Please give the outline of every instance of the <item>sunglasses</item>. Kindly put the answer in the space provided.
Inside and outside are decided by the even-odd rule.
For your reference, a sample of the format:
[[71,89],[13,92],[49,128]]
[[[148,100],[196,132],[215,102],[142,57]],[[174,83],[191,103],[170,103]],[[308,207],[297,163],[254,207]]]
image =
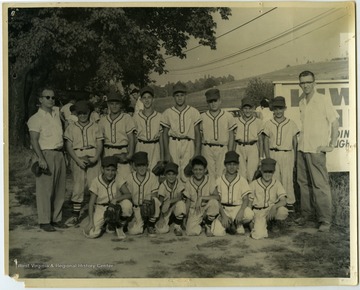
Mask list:
[[266,173],[274,173],[274,171],[273,171],[272,171],[267,170],[262,172]]
[[46,100],[51,100],[49,99],[54,100],[55,100],[55,96],[43,96],[41,97],[48,99]]

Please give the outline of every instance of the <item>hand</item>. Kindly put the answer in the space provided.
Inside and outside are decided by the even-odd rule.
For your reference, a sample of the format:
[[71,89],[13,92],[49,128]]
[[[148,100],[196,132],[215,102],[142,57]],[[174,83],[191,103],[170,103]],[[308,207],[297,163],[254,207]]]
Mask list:
[[222,225],[224,228],[228,228],[228,227],[231,223],[231,221],[229,217],[225,215],[222,215],[220,219],[220,221]]
[[274,205],[270,210],[267,217],[268,220],[272,220],[275,219],[276,213],[277,213],[277,209]]
[[39,167],[43,169],[44,170],[46,170],[48,167],[46,160],[43,158],[39,158],[38,163],[39,163]]
[[88,165],[88,161],[82,158],[78,158],[80,159],[76,161],[78,162],[76,162],[78,166],[82,169],[86,169],[87,165]]
[[321,152],[325,153],[328,152],[332,152],[334,148],[335,147],[329,146],[318,146],[317,149],[317,153],[321,153]]

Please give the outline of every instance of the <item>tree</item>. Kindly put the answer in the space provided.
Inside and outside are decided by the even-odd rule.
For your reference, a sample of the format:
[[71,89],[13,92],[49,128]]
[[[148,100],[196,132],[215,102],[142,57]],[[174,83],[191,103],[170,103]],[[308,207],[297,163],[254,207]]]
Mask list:
[[260,102],[263,98],[266,98],[270,100],[273,99],[274,95],[274,87],[272,83],[270,82],[264,82],[261,78],[257,77],[253,78],[249,81],[245,90],[245,96],[252,98],[255,102],[258,106]]
[[[199,40],[199,44],[215,49],[216,45],[214,13],[220,13],[222,19],[228,19],[231,13],[229,8],[157,8],[12,8],[8,9],[9,61],[9,72],[10,76],[21,73],[27,75],[25,82],[31,83],[31,89],[28,95],[11,95],[9,100],[13,101],[25,98],[25,104],[34,98],[35,92],[38,87],[46,82],[62,90],[84,90],[105,93],[108,88],[109,80],[120,81],[126,90],[132,84],[142,86],[150,82],[149,76],[151,72],[166,73],[164,54],[184,58],[188,40],[192,37]],[[10,86],[24,86],[10,78]],[[15,90],[8,90],[13,93]]]

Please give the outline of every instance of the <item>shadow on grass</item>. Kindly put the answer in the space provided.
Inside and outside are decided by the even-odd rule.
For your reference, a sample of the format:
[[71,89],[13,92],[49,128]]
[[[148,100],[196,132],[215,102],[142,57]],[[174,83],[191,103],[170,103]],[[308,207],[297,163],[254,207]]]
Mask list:
[[164,266],[156,265],[156,269],[152,269],[147,275],[147,278],[167,278],[169,277],[169,273],[168,268]]
[[18,213],[10,212],[9,217],[9,229],[10,231],[15,229],[20,226],[25,226],[27,229],[37,227],[36,216],[23,216],[23,214],[22,213]]
[[137,263],[135,260],[131,259],[130,260],[120,261],[118,261],[114,262],[119,265],[119,264],[132,265],[136,265]]
[[199,248],[222,248],[227,247],[230,243],[231,245],[231,241],[227,239],[216,239],[209,241],[205,243],[201,244],[198,245]]
[[105,277],[112,278],[116,272],[116,270],[114,270],[103,268],[99,268],[92,271],[90,271],[90,274],[97,277]]

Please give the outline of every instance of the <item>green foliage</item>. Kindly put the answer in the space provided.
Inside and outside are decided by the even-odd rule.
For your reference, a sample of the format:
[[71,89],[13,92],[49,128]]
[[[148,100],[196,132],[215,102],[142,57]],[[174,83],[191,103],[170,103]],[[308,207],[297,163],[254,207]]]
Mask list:
[[260,77],[250,79],[247,85],[245,92],[245,96],[248,97],[252,98],[256,102],[257,106],[263,98],[272,99],[273,99],[274,95],[274,87],[272,83],[263,81]]

